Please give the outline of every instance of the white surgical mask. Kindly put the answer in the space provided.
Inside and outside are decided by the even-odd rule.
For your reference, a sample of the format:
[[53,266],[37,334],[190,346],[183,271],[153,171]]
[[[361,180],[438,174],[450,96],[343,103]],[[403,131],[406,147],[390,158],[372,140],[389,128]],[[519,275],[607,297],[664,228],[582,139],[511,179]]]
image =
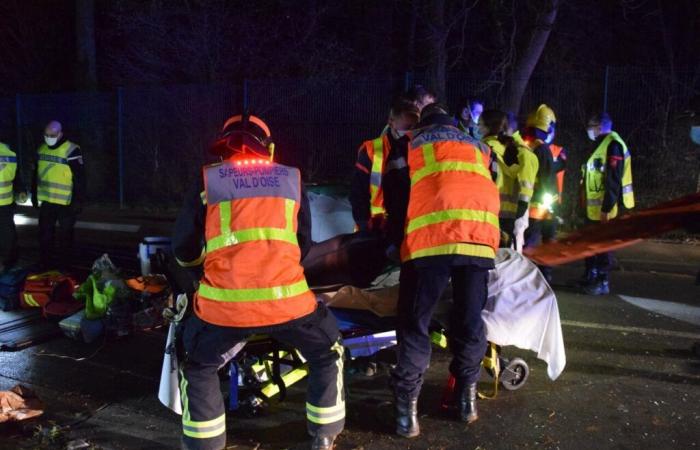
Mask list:
[[58,137],[49,137],[45,136],[44,138],[45,142],[48,146],[52,146],[56,144],[58,140]]
[[594,130],[589,128],[588,130],[587,128],[587,135],[589,139],[589,140],[594,141],[596,140],[596,138]]
[[692,126],[690,130],[690,137],[692,141],[696,144],[700,145],[700,126]]

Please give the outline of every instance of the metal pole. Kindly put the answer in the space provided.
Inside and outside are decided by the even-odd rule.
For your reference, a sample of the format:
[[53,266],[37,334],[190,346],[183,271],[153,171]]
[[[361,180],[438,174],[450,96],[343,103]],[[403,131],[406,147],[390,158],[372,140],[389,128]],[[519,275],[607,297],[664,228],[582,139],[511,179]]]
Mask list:
[[124,209],[124,168],[123,145],[123,88],[118,86],[117,91],[117,133],[118,167],[119,203],[120,209]]
[[609,72],[609,67],[610,66],[606,65],[605,70],[604,91],[603,111],[607,113],[608,98],[608,94]]

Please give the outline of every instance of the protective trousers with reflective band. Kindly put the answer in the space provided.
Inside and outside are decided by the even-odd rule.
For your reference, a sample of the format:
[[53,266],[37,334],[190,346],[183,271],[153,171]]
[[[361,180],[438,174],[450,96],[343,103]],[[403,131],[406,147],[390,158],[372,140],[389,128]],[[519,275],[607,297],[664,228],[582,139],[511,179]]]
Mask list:
[[67,206],[71,204],[73,189],[73,178],[68,159],[71,152],[77,147],[72,142],[67,141],[55,149],[49,148],[46,144],[42,144],[38,151],[37,180],[38,180],[37,191],[37,197],[39,201]]
[[443,256],[431,259],[430,265],[419,265],[412,262],[401,264],[397,336],[398,337],[397,366],[392,372],[392,385],[397,393],[411,397],[418,397],[423,381],[423,376],[429,365],[431,356],[430,324],[432,316],[438,303],[448,284],[452,284],[453,303],[449,315],[448,345],[453,357],[449,370],[456,378],[471,383],[479,380],[480,366],[487,344],[484,325],[481,314],[487,299],[488,269],[469,265],[452,265],[452,258]]
[[11,205],[14,201],[13,183],[15,179],[17,168],[17,161],[16,154],[9,149],[5,144],[0,143],[0,206],[4,206]]
[[372,163],[370,175],[370,208],[371,216],[382,216],[387,213],[384,207],[383,192],[381,184],[389,149],[388,139],[384,136],[364,143],[368,156]]
[[[183,439],[186,449],[224,449],[226,439],[225,410],[217,370],[226,363],[222,356],[237,343],[253,334],[257,334],[254,329],[240,329],[217,326],[204,322],[194,315],[183,322],[182,341],[186,355],[181,366],[180,377],[182,408]],[[324,306],[319,305],[319,309],[297,323],[266,334],[283,344],[298,350],[307,361],[309,369],[305,407],[307,422],[307,429],[310,434],[337,435],[344,429],[345,405],[343,382],[343,352],[336,321]]]
[[488,148],[451,126],[435,126],[423,130],[412,139],[408,152],[408,163],[410,174],[410,193],[404,240],[401,251],[402,262],[429,256],[457,254],[490,258],[494,258],[500,237],[498,217],[500,204],[498,189],[492,179],[488,167],[490,154]]
[[194,301],[194,312],[205,321],[223,326],[242,327],[256,327],[280,324],[306,315],[315,310],[315,297],[308,288],[300,261],[300,251],[297,240],[297,219],[301,196],[301,176],[297,169],[276,164],[257,164],[242,165],[230,161],[220,164],[204,167],[206,210],[205,228],[206,252],[203,277]]
[[[600,145],[596,148],[582,168],[586,201],[586,215],[589,220],[600,220],[600,216],[605,193],[605,173],[608,156],[608,147],[614,140],[622,146],[624,154],[623,163],[623,173],[621,191],[622,201],[625,207],[631,210],[635,205],[632,178],[631,159],[631,155],[625,143],[616,132],[611,132],[602,141]],[[617,216],[618,208],[616,203],[608,215],[609,219]]]

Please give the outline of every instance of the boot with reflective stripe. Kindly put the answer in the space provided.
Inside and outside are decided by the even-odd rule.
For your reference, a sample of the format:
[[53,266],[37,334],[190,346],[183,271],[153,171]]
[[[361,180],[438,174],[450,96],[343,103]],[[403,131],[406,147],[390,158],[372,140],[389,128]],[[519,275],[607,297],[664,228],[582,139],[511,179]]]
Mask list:
[[460,420],[464,422],[471,423],[478,419],[477,403],[477,383],[466,384],[468,383],[458,381],[456,390],[457,400],[460,416]]
[[396,405],[396,433],[401,436],[409,438],[415,437],[420,434],[420,430],[417,415],[417,397],[412,398],[408,396],[400,395],[396,395],[395,399]]
[[328,436],[316,435],[313,439],[311,445],[311,450],[332,450],[334,447],[334,443],[336,436]]

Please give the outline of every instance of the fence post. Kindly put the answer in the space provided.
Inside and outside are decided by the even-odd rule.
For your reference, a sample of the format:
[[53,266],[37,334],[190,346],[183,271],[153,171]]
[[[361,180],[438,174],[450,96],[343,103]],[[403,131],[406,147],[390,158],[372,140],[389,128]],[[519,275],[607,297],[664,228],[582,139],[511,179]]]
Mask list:
[[123,143],[123,88],[118,86],[117,91],[117,133],[118,167],[119,206],[121,210],[124,208],[124,166]]
[[609,69],[609,65],[606,65],[605,70],[604,87],[603,112],[607,112],[608,98]]
[[[20,174],[24,168],[22,164],[22,133],[21,129],[22,125],[21,102],[21,94],[17,93],[15,97],[16,115],[16,130],[17,136],[16,147],[16,151],[18,163],[18,167],[20,168]],[[23,171],[26,173],[26,170]]]

